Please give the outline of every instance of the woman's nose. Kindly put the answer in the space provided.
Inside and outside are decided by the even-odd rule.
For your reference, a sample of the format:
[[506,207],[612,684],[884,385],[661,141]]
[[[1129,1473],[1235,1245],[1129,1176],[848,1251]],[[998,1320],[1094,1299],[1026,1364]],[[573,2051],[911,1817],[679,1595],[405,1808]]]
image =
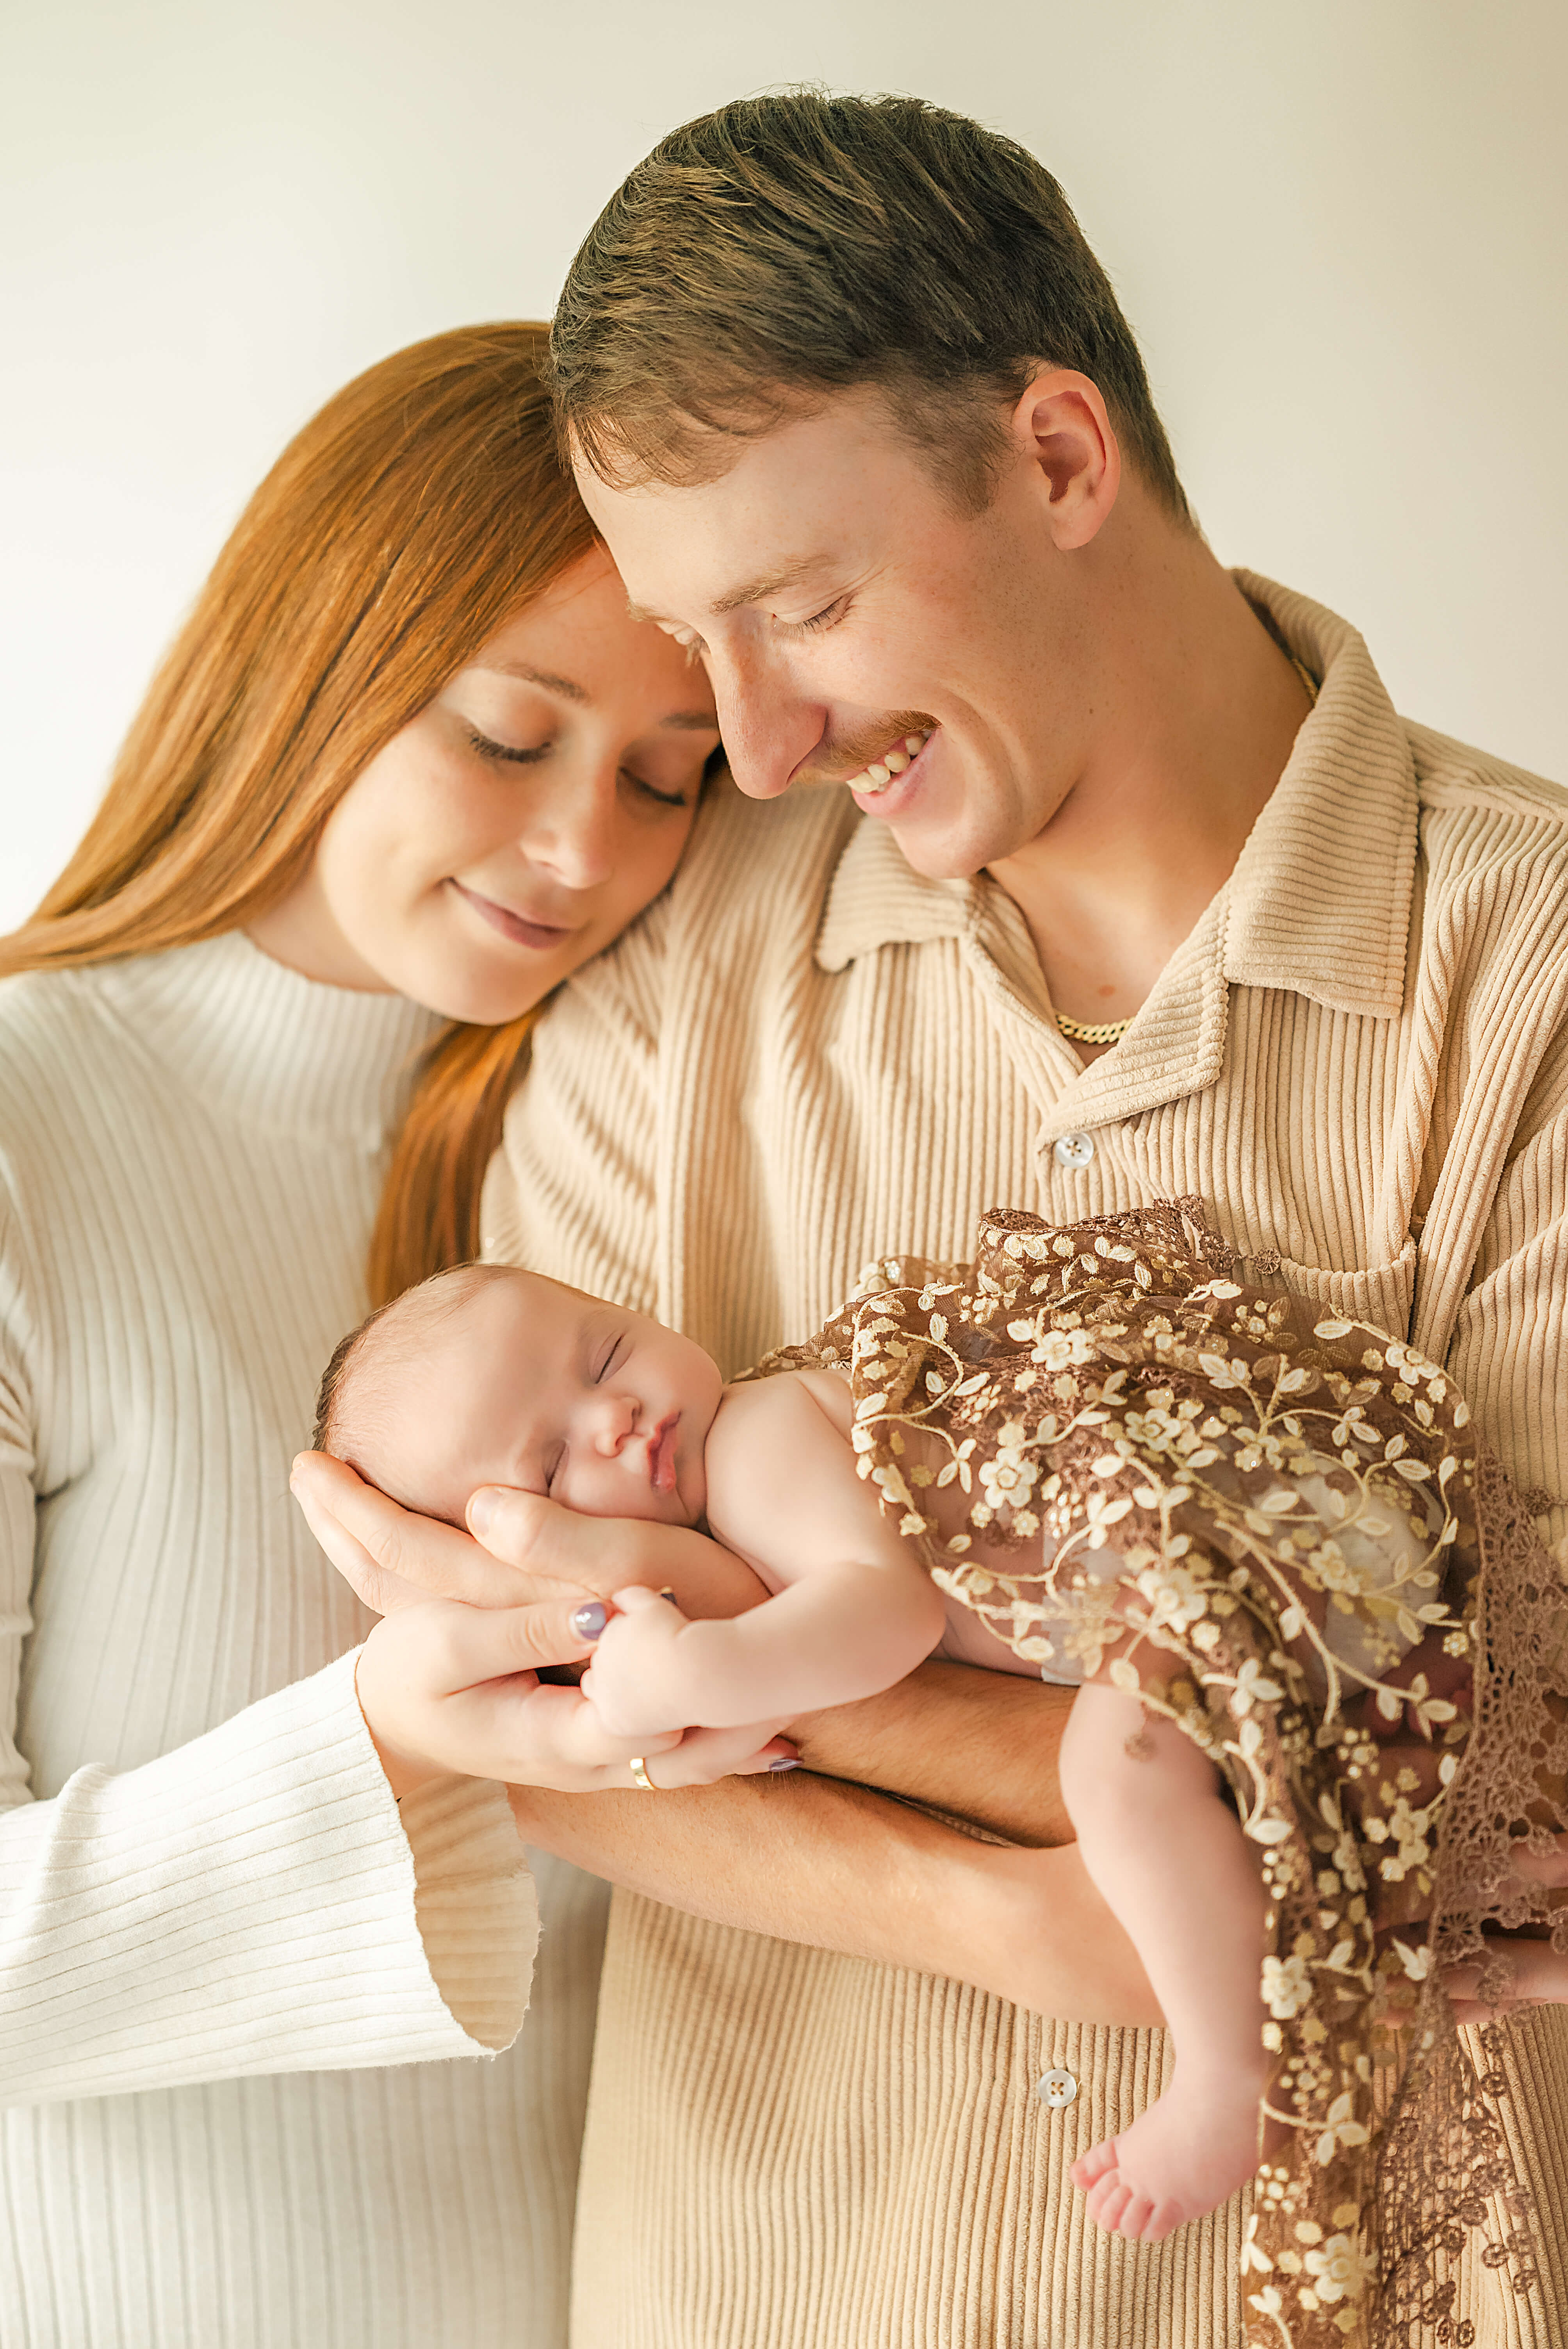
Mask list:
[[550,794],[532,802],[519,843],[531,863],[549,872],[564,888],[582,892],[602,885],[614,871],[620,794],[619,765],[602,763],[593,768],[560,773]]

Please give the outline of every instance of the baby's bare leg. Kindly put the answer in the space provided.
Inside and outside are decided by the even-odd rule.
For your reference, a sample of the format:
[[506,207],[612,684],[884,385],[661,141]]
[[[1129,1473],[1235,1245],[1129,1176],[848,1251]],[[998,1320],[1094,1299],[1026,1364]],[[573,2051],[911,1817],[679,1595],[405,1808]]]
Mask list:
[[1071,2172],[1099,2225],[1138,2240],[1159,2240],[1182,2222],[1217,2207],[1251,2177],[1258,2160],[1260,2101],[1268,2074],[1261,2037],[1264,1904],[1261,1876],[1212,1764],[1171,1722],[1145,1711],[1138,1697],[1090,1682],[1076,1697],[1060,1751],[1061,1785],[1087,1872],[1134,1942],[1169,2023],[1175,2047],[1175,2075],[1170,2089],[1126,2132],[1083,2155]]

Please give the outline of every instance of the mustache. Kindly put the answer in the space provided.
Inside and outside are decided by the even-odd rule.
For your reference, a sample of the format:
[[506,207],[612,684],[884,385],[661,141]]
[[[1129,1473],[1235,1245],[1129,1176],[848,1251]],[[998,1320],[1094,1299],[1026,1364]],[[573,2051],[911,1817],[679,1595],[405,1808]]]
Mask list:
[[866,723],[820,744],[806,763],[795,772],[797,783],[841,783],[857,774],[888,750],[902,747],[904,737],[913,732],[934,732],[938,722],[930,714],[913,709],[889,713],[883,719]]

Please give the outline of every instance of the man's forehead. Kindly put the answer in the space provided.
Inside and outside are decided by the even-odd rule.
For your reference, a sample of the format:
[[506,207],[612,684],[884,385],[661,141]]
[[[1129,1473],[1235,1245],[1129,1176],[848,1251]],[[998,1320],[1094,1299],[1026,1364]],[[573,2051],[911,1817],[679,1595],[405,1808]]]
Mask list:
[[[794,417],[738,445],[733,461],[707,480],[679,485],[658,482],[608,484],[578,460],[574,470],[583,499],[623,574],[635,618],[665,619],[722,615],[803,585],[843,560],[843,543],[867,471],[871,440],[890,455],[886,429],[860,396],[847,392],[808,415]],[[679,611],[668,609],[678,590]]]

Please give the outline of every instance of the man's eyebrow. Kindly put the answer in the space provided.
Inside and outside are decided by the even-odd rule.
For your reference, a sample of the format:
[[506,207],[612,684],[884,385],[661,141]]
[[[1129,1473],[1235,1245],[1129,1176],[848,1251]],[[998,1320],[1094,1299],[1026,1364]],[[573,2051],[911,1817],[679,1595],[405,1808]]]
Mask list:
[[[708,610],[719,616],[770,597],[799,584],[802,580],[820,569],[825,559],[821,554],[813,554],[774,568],[715,598]],[[631,602],[628,606],[629,616],[636,621],[667,621],[668,616]]]

